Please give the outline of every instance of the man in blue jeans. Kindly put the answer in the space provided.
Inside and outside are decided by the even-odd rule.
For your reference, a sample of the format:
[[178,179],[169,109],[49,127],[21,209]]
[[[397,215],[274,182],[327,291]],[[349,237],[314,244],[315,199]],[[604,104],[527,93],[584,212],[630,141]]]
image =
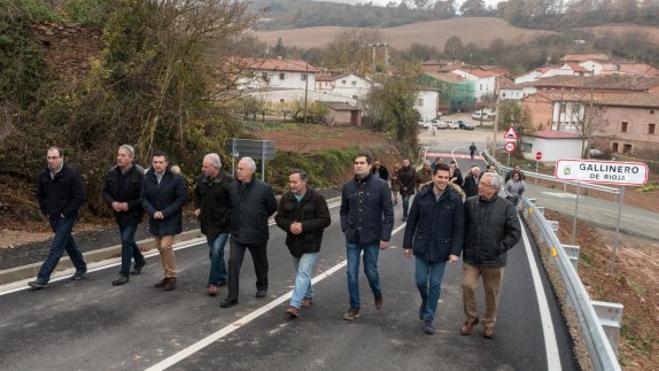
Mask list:
[[83,256],[72,236],[72,230],[80,208],[85,200],[84,185],[78,172],[64,164],[64,159],[61,149],[53,146],[48,149],[47,154],[48,167],[39,176],[38,198],[41,211],[48,219],[51,227],[55,235],[51,243],[50,251],[39,272],[36,280],[29,282],[28,285],[36,289],[46,288],[52,273],[57,265],[62,254],[66,251],[76,269],[75,273],[70,279],[79,280],[85,276],[87,269]]
[[324,229],[331,225],[331,220],[328,207],[325,198],[317,192],[307,186],[308,175],[303,170],[295,169],[289,172],[289,191],[282,196],[275,219],[278,226],[287,233],[286,244],[293,258],[296,270],[295,284],[290,303],[286,311],[292,318],[297,318],[302,307],[308,308],[312,304],[313,296],[311,281],[312,275],[321,245]]
[[341,227],[346,237],[346,244],[348,268],[348,285],[350,300],[350,307],[343,318],[350,321],[358,318],[360,313],[359,278],[359,255],[363,252],[364,271],[374,296],[375,308],[381,310],[383,303],[383,297],[380,285],[377,264],[380,250],[388,248],[394,222],[393,207],[389,187],[385,181],[371,175],[372,157],[367,154],[358,154],[354,160],[354,178],[344,184],[342,191],[342,198],[340,210]]
[[[117,150],[117,165],[111,169],[106,176],[105,183],[102,193],[103,198],[113,210],[116,221],[119,227],[122,244],[122,260],[119,277],[112,282],[112,286],[119,286],[129,282],[130,274],[139,275],[142,268],[145,264],[145,260],[135,240],[135,235],[137,228],[143,217],[143,210],[140,200],[140,195],[144,173],[143,169],[134,163],[135,150],[132,146],[124,144]],[[131,272],[131,263],[134,258],[135,264]]]
[[419,317],[423,322],[422,332],[430,335],[434,334],[433,322],[441,290],[441,285],[445,267],[447,261],[454,263],[458,261],[463,246],[465,227],[465,216],[462,198],[449,185],[450,167],[443,163],[438,163],[434,169],[431,186],[423,187],[414,199],[410,212],[405,231],[403,247],[405,257],[410,258],[414,253],[415,259],[415,274],[416,282],[422,301],[419,311]]
[[209,296],[217,296],[219,288],[226,285],[227,277],[227,271],[224,256],[224,248],[229,236],[231,225],[231,200],[228,186],[233,182],[233,178],[223,171],[220,156],[214,152],[205,156],[202,163],[202,175],[198,180],[194,192],[195,215],[199,218],[202,233],[206,235],[209,247],[210,269],[207,287]]

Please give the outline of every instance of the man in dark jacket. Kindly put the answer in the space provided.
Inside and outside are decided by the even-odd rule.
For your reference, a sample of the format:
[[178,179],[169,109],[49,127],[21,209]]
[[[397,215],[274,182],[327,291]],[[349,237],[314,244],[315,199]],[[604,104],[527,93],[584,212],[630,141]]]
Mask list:
[[210,270],[207,287],[209,296],[216,296],[220,287],[225,286],[227,273],[224,258],[224,248],[229,236],[231,224],[231,202],[229,188],[234,179],[222,170],[222,164],[219,155],[215,153],[210,153],[205,156],[202,163],[202,170],[203,174],[198,180],[194,192],[194,199],[195,213],[200,222],[201,232],[206,236],[209,247]]
[[77,171],[65,165],[61,149],[57,147],[50,147],[47,151],[47,158],[48,168],[41,172],[39,178],[38,199],[41,212],[49,221],[51,228],[55,234],[52,241],[49,254],[41,267],[36,280],[29,282],[28,285],[36,289],[47,287],[48,282],[53,271],[57,265],[62,254],[66,251],[75,267],[77,272],[70,279],[77,280],[83,278],[86,273],[87,269],[83,256],[72,236],[72,230],[80,208],[85,200],[85,193],[82,179]]
[[475,159],[474,158],[474,156],[477,150],[477,148],[474,142],[473,141],[469,147],[471,160]]
[[389,173],[386,167],[382,165],[380,161],[379,160],[375,160],[373,164],[373,166],[371,170],[371,174],[375,175],[381,179],[387,181],[388,181],[389,177]]
[[521,235],[521,229],[515,206],[510,202],[498,196],[502,186],[501,178],[497,174],[490,172],[484,172],[481,177],[479,185],[479,195],[469,198],[465,204],[465,213],[466,233],[463,254],[463,297],[466,320],[461,329],[461,335],[470,335],[479,320],[475,296],[481,275],[485,292],[486,312],[482,320],[484,328],[483,336],[488,339],[493,337],[499,296],[506,262],[506,252],[517,244]]
[[449,167],[445,164],[439,163],[434,170],[433,187],[424,187],[414,199],[406,227],[403,246],[405,257],[410,258],[414,253],[415,259],[415,270],[416,284],[422,299],[422,303],[419,312],[420,319],[424,321],[422,328],[423,332],[430,335],[434,333],[433,321],[441,291],[441,284],[447,260],[453,263],[458,261],[462,248],[464,237],[464,209],[461,197],[449,185]]
[[478,194],[478,186],[480,178],[481,172],[480,168],[477,166],[473,166],[470,171],[469,176],[465,177],[464,186],[464,190],[467,197],[471,197]]
[[450,182],[455,184],[461,187],[462,189],[464,182],[464,180],[461,171],[458,166],[455,160],[451,160],[449,165],[450,171]]
[[282,196],[275,219],[278,226],[287,233],[286,244],[294,259],[296,270],[295,283],[290,303],[286,311],[291,317],[298,317],[300,307],[310,307],[313,297],[311,279],[321,245],[323,230],[329,226],[331,222],[329,211],[325,198],[317,192],[307,186],[307,175],[303,170],[296,169],[289,172],[289,191]]
[[416,180],[416,174],[415,169],[411,167],[409,159],[404,159],[402,162],[402,168],[400,169],[398,179],[402,201],[403,211],[403,215],[402,220],[405,221],[408,216],[409,205],[409,201],[411,197],[415,192]]
[[152,158],[152,167],[145,175],[142,186],[141,197],[141,202],[144,209],[149,216],[150,232],[154,236],[155,242],[161,257],[164,273],[164,278],[153,286],[169,291],[175,289],[177,277],[175,259],[173,248],[174,237],[182,232],[182,209],[185,204],[187,195],[185,183],[179,171],[170,168],[166,153],[159,151],[154,151]]
[[230,248],[228,290],[227,297],[221,302],[220,307],[227,308],[237,304],[239,293],[239,281],[240,271],[246,250],[250,250],[257,278],[256,285],[256,298],[263,298],[267,296],[268,284],[268,264],[266,248],[269,237],[268,217],[272,215],[277,209],[277,203],[271,186],[254,178],[254,173],[256,169],[256,165],[253,159],[249,157],[243,157],[238,163],[236,174],[238,182],[233,182],[230,187],[230,194],[232,206],[232,214]]
[[[140,274],[142,268],[145,264],[145,260],[135,240],[135,235],[138,224],[142,222],[143,210],[140,200],[140,195],[144,173],[143,169],[134,163],[134,148],[129,145],[121,145],[117,153],[117,165],[111,169],[106,176],[105,183],[102,193],[103,198],[113,210],[119,228],[122,245],[122,263],[118,278],[112,282],[113,287],[128,283],[130,273],[135,275]],[[130,270],[133,257],[135,261],[133,271]]]
[[341,227],[346,237],[347,247],[348,281],[350,301],[350,308],[344,315],[344,320],[353,320],[359,317],[360,306],[359,287],[359,263],[360,255],[363,250],[364,270],[374,296],[376,309],[380,310],[383,303],[383,297],[380,285],[377,266],[379,250],[388,248],[394,222],[393,206],[388,185],[385,181],[374,177],[370,174],[372,160],[369,154],[358,154],[354,160],[354,167],[355,177],[343,185],[340,211]]

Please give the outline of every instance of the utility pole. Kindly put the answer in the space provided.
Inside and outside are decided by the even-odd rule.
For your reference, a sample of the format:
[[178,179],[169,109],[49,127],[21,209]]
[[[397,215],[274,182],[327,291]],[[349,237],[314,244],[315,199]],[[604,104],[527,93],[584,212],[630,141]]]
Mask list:
[[308,64],[307,62],[305,69],[306,74],[305,77],[305,86],[304,105],[304,121],[303,121],[306,126],[307,123],[307,113],[308,93],[308,83],[309,77],[308,68]]
[[496,159],[496,144],[497,140],[498,124],[500,113],[500,84],[501,76],[496,76],[496,94],[495,115],[493,129],[493,139],[491,153]]

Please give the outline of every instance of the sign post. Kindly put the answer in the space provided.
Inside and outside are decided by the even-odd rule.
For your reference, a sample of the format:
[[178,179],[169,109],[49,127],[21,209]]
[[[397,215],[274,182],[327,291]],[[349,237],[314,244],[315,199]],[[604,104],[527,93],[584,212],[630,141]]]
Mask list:
[[265,161],[274,159],[276,151],[275,141],[266,140],[256,140],[232,138],[228,142],[226,147],[232,158],[233,173],[235,177],[235,162],[236,158],[249,156],[255,159],[260,159],[261,163],[261,177],[262,181],[265,181]]
[[573,222],[573,241],[576,236],[575,232],[576,222],[576,213],[578,209],[578,203],[580,187],[580,182],[591,183],[616,185],[620,187],[618,194],[618,211],[613,255],[611,259],[609,273],[612,274],[617,256],[618,247],[620,242],[620,229],[625,185],[638,186],[644,185],[648,181],[649,170],[648,165],[643,163],[633,162],[598,161],[588,160],[559,160],[556,164],[554,172],[555,177],[559,179],[578,181],[576,205],[575,206],[575,216]]
[[[535,155],[536,162],[535,167],[535,172],[537,175],[538,171],[538,168],[539,162],[542,158],[543,155],[541,151],[537,151]],[[534,184],[537,184],[537,177],[538,176],[534,177]]]
[[515,146],[516,147],[514,142],[506,142],[504,146],[505,151],[508,153],[508,160],[507,165],[509,168],[510,164],[510,159],[511,153],[515,150]]
[[504,135],[504,139],[505,143],[504,148],[508,154],[507,162],[507,166],[510,167],[510,160],[511,154],[515,149],[515,143],[518,138],[518,136],[513,127],[512,126],[507,129]]

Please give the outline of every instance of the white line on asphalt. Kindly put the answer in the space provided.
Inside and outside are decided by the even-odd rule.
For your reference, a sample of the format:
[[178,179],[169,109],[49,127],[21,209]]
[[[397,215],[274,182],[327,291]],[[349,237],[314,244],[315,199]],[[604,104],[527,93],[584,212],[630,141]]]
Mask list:
[[527,233],[520,218],[520,225],[522,229],[522,236],[532,276],[541,319],[545,347],[547,360],[547,370],[562,370],[555,332],[545,293],[544,286],[541,280],[536,260],[531,247]]
[[[7,295],[13,293],[33,289],[26,284],[35,278],[26,279],[10,283],[4,285],[0,285],[0,296]],[[93,263],[88,264],[88,273],[100,271],[121,265],[121,261],[120,258],[112,258]],[[200,245],[207,243],[207,239],[204,237],[179,242],[174,244],[174,251],[182,250],[183,249]],[[55,273],[49,282],[50,283],[62,281],[67,279],[75,272],[74,268],[69,268]],[[332,202],[328,207],[330,210],[340,206],[340,202],[336,204],[336,200],[341,198],[339,197],[335,197],[327,201]],[[144,254],[144,258],[150,258],[159,254],[156,250],[148,253]],[[276,222],[269,222],[268,226],[275,226]]]
[[[280,305],[291,298],[292,290],[263,306],[242,317],[214,333],[146,369],[146,371],[156,371],[165,370],[219,340]],[[330,276],[347,265],[347,260],[344,260],[313,278],[311,283],[315,284]],[[392,237],[406,226],[405,222],[392,231]]]

